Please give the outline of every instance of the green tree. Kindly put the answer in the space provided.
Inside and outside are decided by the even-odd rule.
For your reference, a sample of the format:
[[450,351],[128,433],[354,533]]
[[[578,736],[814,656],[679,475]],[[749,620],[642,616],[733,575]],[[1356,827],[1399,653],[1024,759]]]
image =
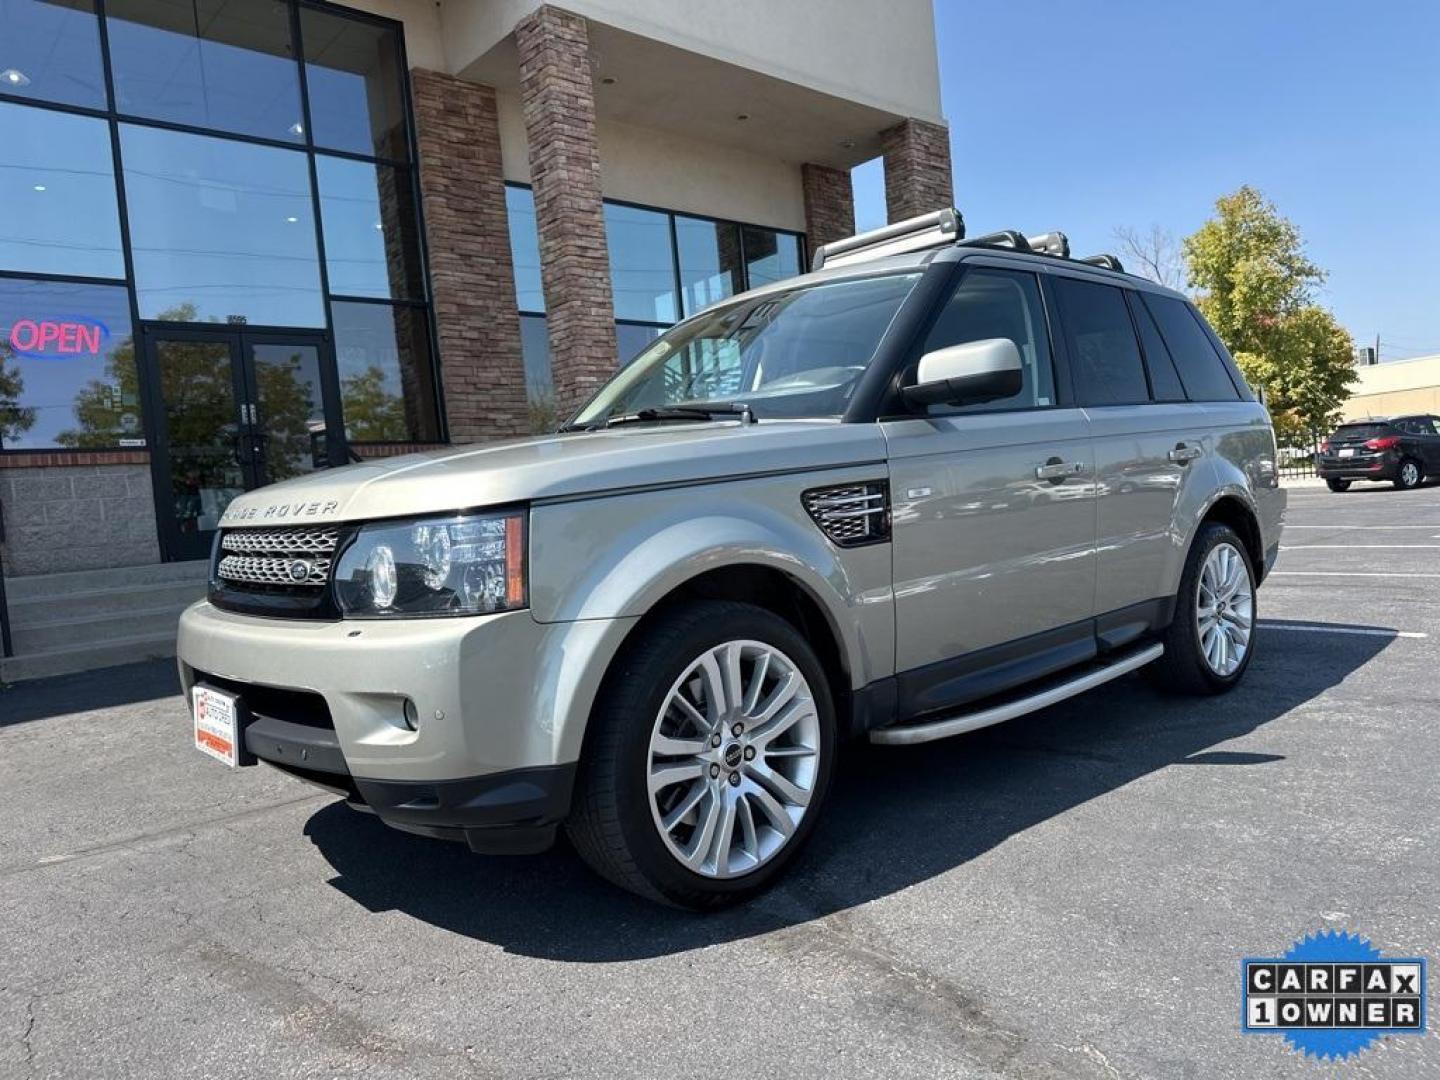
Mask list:
[[1329,311],[1314,302],[1315,289],[1325,280],[1325,273],[1305,255],[1299,230],[1256,190],[1247,186],[1216,201],[1216,215],[1183,242],[1190,286],[1198,290],[1197,304],[1235,357],[1249,382],[1265,390],[1270,410],[1283,442],[1333,425],[1354,381],[1353,342]]
[[36,410],[32,407],[24,407],[20,405],[24,381],[17,361],[12,368],[13,350],[8,342],[0,341],[0,445],[23,434],[33,426],[36,420]]
[[386,390],[384,371],[377,365],[371,365],[363,371],[342,379],[342,402],[348,438],[354,442],[403,442],[409,439],[403,398]]

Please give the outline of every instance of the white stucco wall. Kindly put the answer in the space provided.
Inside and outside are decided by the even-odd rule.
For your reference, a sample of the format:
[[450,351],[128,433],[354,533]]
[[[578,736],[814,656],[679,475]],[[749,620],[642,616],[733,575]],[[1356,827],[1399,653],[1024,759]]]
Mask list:
[[[597,126],[602,172],[602,189],[605,197],[795,231],[804,231],[805,221],[799,168],[793,164],[644,128],[601,121]],[[521,183],[530,183],[528,152],[519,100],[512,94],[498,94],[497,101],[505,179]]]
[[[931,0],[682,0],[564,0],[558,5],[594,20],[671,45],[893,113],[934,121],[941,120],[940,90]],[[540,0],[439,0],[447,72],[458,73],[509,35],[518,21],[539,6]],[[394,8],[407,8],[417,0],[388,0]]]

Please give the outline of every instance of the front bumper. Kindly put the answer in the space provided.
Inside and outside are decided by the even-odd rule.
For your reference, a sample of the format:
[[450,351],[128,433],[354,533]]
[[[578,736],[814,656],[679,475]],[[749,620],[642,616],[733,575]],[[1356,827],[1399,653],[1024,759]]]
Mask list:
[[470,842],[478,850],[521,851],[546,846],[566,813],[584,729],[600,680],[634,619],[538,624],[527,610],[469,618],[319,622],[264,618],[227,612],[201,601],[181,617],[177,652],[185,695],[198,681],[240,696],[251,712],[244,745],[256,757],[341,795],[399,829]]

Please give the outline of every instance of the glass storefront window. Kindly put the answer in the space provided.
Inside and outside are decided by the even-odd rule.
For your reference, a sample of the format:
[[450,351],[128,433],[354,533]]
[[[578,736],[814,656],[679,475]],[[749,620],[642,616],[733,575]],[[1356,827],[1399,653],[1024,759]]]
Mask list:
[[676,215],[675,222],[684,315],[688,315],[743,290],[744,271],[740,247],[740,227],[734,224]]
[[144,446],[138,378],[127,291],[123,287],[0,278],[0,450]]
[[521,311],[542,313],[546,311],[541,278],[538,230],[532,190],[506,185],[507,214],[518,307]]
[[621,323],[616,323],[617,349],[620,365],[625,367],[656,339],[664,333],[664,328],[651,326]]
[[300,16],[313,137],[316,146],[361,154],[402,160],[408,158],[402,88],[403,71],[400,59],[400,40],[394,28],[301,6]]
[[0,146],[5,147],[0,169],[0,269],[67,275],[124,278],[124,268],[109,129],[105,121],[47,109],[0,102]]
[[343,413],[347,439],[353,443],[394,442],[439,442],[440,431],[425,308],[376,303],[332,302],[331,307]]
[[218,138],[124,124],[121,137],[136,289],[141,318],[171,321],[213,321],[289,327],[321,327],[325,324],[308,167],[303,153]]
[[520,319],[522,352],[525,372],[530,432],[540,434],[555,431],[562,418],[558,416],[554,388],[546,319],[542,316],[522,315]]
[[288,4],[268,2],[237,3],[232,0],[107,0],[106,17],[117,110],[122,113],[277,140],[304,142],[303,116]]
[[94,108],[105,108],[106,100],[97,21],[93,0],[0,0],[0,91],[13,95]]
[[675,271],[670,232],[670,214],[606,202],[604,210],[616,319],[671,323],[680,318],[675,293]]
[[416,210],[409,171],[395,166],[362,162],[321,155],[316,160],[324,234],[329,291],[332,295],[372,297],[386,299],[419,299],[423,297],[423,277],[416,224]]
[[743,231],[743,238],[749,287],[754,288],[800,274],[800,263],[799,238],[793,234],[746,226]]

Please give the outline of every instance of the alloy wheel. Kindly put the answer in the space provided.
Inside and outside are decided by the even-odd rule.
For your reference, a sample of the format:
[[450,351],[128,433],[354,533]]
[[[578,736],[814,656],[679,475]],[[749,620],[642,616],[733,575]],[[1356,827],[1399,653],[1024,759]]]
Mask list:
[[1214,674],[1223,678],[1234,674],[1243,663],[1254,627],[1254,595],[1248,566],[1242,553],[1232,544],[1222,541],[1209,552],[1202,568],[1197,586],[1196,613],[1199,647],[1205,663]]
[[1401,480],[1403,486],[1408,488],[1418,486],[1420,481],[1419,468],[1414,462],[1407,461],[1402,464],[1400,472]]
[[648,789],[653,821],[671,854],[691,871],[708,878],[735,878],[754,871],[781,851],[795,833],[808,808],[819,775],[820,721],[812,689],[796,663],[777,648],[755,640],[735,640],[713,647],[691,662],[671,687],[655,721],[649,746]]

